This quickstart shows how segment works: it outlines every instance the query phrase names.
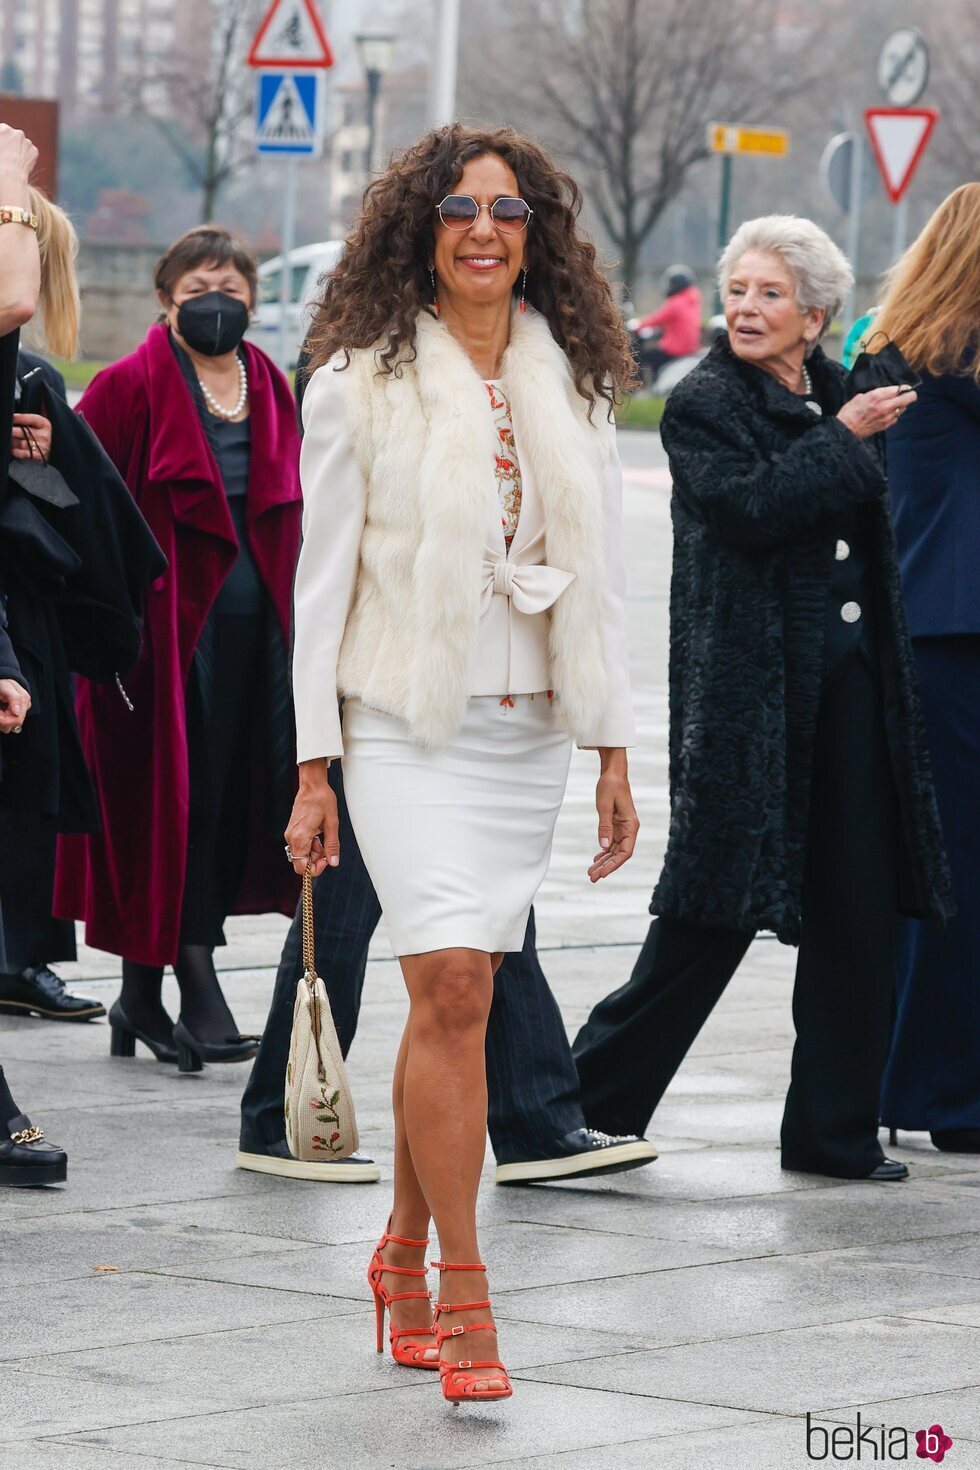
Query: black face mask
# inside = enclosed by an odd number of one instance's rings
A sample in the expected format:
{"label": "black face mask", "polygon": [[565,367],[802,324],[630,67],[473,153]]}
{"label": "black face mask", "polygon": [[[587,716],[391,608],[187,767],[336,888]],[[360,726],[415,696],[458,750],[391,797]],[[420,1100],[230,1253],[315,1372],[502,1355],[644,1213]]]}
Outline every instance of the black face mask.
{"label": "black face mask", "polygon": [[[886,339],[885,346],[873,353],[864,350],[856,357],[850,373],[849,390],[852,395],[871,391],[878,388],[890,386],[904,386],[911,389],[921,387],[921,381],[914,369],[909,366],[897,345],[893,341]],[[880,333],[874,333],[864,346],[868,346]]]}
{"label": "black face mask", "polygon": [[177,329],[183,339],[192,350],[206,356],[219,356],[234,351],[240,343],[248,325],[248,311],[243,302],[220,291],[212,291],[189,299],[180,305],[177,315]]}

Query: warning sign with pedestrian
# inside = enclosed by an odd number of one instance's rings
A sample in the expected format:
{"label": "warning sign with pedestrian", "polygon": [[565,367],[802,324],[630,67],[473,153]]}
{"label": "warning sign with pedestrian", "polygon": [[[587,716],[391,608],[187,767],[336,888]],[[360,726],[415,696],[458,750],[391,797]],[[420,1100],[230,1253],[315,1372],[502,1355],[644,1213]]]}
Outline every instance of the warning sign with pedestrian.
{"label": "warning sign with pedestrian", "polygon": [[259,78],[256,120],[256,145],[258,153],[312,156],[320,153],[323,131],[320,126],[319,79],[315,73],[263,72]]}
{"label": "warning sign with pedestrian", "polygon": [[333,64],[333,55],[313,0],[274,0],[257,31],[247,59],[248,65],[254,68],[330,68]]}

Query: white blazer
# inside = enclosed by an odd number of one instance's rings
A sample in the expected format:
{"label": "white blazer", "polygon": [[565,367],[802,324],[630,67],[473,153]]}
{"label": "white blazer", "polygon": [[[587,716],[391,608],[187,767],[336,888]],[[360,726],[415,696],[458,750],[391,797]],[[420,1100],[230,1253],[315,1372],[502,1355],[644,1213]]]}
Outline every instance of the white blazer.
{"label": "white blazer", "polygon": [[344,370],[342,354],[313,374],[305,396],[301,478],[304,496],[303,541],[295,584],[294,688],[298,760],[343,754],[337,697],[344,694],[405,720],[414,738],[431,747],[448,742],[458,729],[468,696],[555,692],[560,719],[583,746],[626,746],[635,740],[626,649],[621,475],[612,427],[599,400],[592,423],[544,317],[515,314],[500,381],[511,402],[523,493],[519,525],[509,555],[503,537],[494,468],[495,434],[486,387],[446,327],[424,312],[418,320],[417,357],[396,376],[378,376],[373,350],[358,351]]}

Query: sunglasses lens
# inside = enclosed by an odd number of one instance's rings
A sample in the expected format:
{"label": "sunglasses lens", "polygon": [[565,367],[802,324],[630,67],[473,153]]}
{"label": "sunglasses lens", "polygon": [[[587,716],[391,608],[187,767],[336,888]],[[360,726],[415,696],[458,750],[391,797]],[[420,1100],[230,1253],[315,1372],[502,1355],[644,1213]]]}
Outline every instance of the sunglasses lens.
{"label": "sunglasses lens", "polygon": [[451,195],[446,198],[439,207],[439,212],[444,225],[452,229],[464,229],[473,224],[478,214],[478,208],[474,200],[467,196]]}
{"label": "sunglasses lens", "polygon": [[531,211],[523,199],[515,198],[499,198],[492,207],[492,215],[495,223],[499,229],[505,232],[518,232],[525,227],[529,219]]}

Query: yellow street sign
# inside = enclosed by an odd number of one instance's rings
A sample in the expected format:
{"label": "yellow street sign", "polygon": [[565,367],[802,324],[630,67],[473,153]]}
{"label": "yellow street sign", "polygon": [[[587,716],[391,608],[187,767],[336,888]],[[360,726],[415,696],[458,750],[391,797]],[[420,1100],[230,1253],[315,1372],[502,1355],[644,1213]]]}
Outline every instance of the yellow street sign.
{"label": "yellow street sign", "polygon": [[749,154],[782,157],[788,155],[790,134],[784,129],[766,129],[711,123],[708,127],[708,144],[712,152],[730,155],[742,155]]}

